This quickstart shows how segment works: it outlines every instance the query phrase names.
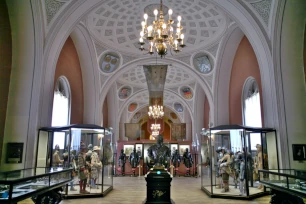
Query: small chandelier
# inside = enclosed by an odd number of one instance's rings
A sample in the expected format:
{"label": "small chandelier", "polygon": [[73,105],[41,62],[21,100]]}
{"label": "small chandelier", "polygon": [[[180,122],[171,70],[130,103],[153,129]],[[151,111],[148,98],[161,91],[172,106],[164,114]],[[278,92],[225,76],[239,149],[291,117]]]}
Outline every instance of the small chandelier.
{"label": "small chandelier", "polygon": [[144,21],[141,22],[142,28],[142,32],[141,30],[140,35],[139,44],[142,46],[139,48],[141,51],[145,50],[144,45],[145,44],[144,39],[149,40],[149,54],[154,54],[155,52],[162,57],[166,55],[169,48],[170,52],[173,49],[175,53],[179,52],[178,45],[182,48],[185,47],[184,40],[184,35],[182,32],[183,28],[181,25],[181,16],[178,16],[177,19],[178,21],[176,29],[176,33],[174,33],[174,27],[172,26],[174,22],[172,19],[172,12],[173,14],[172,8],[168,10],[169,17],[168,22],[164,20],[162,0],[160,2],[159,19],[157,18],[158,12],[157,8],[154,11],[155,19],[152,24],[153,25],[148,25],[147,20],[148,16],[145,12],[144,17]]}
{"label": "small chandelier", "polygon": [[151,106],[149,106],[149,111],[148,113],[149,117],[153,118],[154,119],[162,118],[164,115],[163,106],[155,105]]}
{"label": "small chandelier", "polygon": [[159,135],[160,128],[161,130],[160,124],[152,124],[151,126],[152,136],[157,137],[155,136]]}

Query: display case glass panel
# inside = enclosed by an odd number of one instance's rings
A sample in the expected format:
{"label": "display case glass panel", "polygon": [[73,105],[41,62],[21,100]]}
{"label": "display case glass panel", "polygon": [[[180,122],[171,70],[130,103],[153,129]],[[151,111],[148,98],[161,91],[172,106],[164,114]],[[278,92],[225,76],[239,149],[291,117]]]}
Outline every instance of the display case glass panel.
{"label": "display case glass panel", "polygon": [[[202,189],[208,194],[213,197],[238,197],[251,198],[260,195],[264,195],[266,191],[259,182],[258,169],[268,169],[272,167],[278,168],[278,160],[277,145],[275,130],[270,128],[255,128],[236,125],[226,125],[215,127],[210,129],[210,133],[202,137],[201,151],[202,163],[201,167],[202,181]],[[203,179],[208,176],[212,179],[210,183],[208,179]],[[210,154],[209,158],[205,158],[208,153]],[[208,163],[210,164],[209,168],[210,170],[207,169]],[[269,163],[270,159],[274,160]],[[263,179],[266,175],[262,175]]]}
{"label": "display case glass panel", "polygon": [[[40,129],[39,133],[37,161],[37,166],[41,166],[46,167],[50,166],[54,169],[61,168],[73,168],[72,176],[72,181],[66,186],[64,196],[68,198],[87,196],[102,196],[111,190],[113,185],[112,168],[113,170],[113,138],[112,131],[99,126],[93,125],[80,124],[78,125],[74,125],[58,127],[45,127]],[[53,180],[57,180],[58,178],[54,176]]]}
{"label": "display case glass panel", "polygon": [[113,172],[112,174],[113,166],[113,154],[114,148],[112,134],[107,134],[103,137],[102,142],[102,146],[103,150],[102,154],[103,172],[103,193],[107,192],[112,189],[113,183]]}
{"label": "display case glass panel", "polygon": [[212,183],[211,168],[210,166],[213,165],[211,161],[211,153],[210,136],[206,135],[202,135],[201,142],[201,183],[202,188],[211,193]]}

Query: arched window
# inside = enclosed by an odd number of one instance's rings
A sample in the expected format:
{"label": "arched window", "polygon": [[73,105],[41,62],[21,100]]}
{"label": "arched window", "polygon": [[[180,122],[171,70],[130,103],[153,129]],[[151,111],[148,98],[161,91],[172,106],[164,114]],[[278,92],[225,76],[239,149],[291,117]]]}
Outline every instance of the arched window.
{"label": "arched window", "polygon": [[[69,124],[70,122],[70,92],[70,87],[67,78],[63,76],[60,76],[57,81],[54,92],[53,104],[52,117],[52,121],[51,125],[54,126],[64,126]],[[61,132],[55,132],[54,134],[53,149],[57,143],[60,147],[60,149],[64,149],[64,144],[65,133]]]}
{"label": "arched window", "polygon": [[[261,108],[260,101],[260,97],[258,85],[256,81],[253,77],[249,77],[245,82],[243,90],[242,98],[243,110],[243,114],[244,124],[245,126],[256,127],[262,127]],[[261,144],[260,134],[252,134],[251,139],[251,145],[252,143],[251,149],[256,149],[255,146],[257,144]]]}

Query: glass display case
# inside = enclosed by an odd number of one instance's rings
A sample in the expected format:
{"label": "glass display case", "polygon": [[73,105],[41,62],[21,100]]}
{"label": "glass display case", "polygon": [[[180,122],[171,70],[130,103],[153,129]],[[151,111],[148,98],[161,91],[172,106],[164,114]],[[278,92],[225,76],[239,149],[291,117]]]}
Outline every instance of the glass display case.
{"label": "glass display case", "polygon": [[[220,197],[246,199],[252,199],[252,198],[267,194],[266,189],[259,182],[259,174],[258,170],[263,169],[279,169],[278,162],[277,142],[275,129],[269,128],[256,128],[237,125],[221,125],[223,126],[212,127],[207,133],[202,135],[201,142],[201,186],[202,190],[212,197]],[[264,174],[261,178],[266,177]]]}
{"label": "glass display case", "polygon": [[65,168],[67,169],[59,168],[32,168],[28,169],[25,169],[6,172],[0,172],[0,203],[16,203],[21,200],[39,195],[57,188],[63,186],[71,180],[71,176],[72,168]]}
{"label": "glass display case", "polygon": [[295,203],[297,204],[306,202],[306,170],[286,169],[271,169],[269,170],[259,170],[259,179],[260,183],[267,187],[271,188],[271,203],[278,203],[282,202],[287,201],[286,203]]}
{"label": "glass display case", "polygon": [[64,197],[68,198],[89,197],[100,197],[105,195],[113,189],[113,166],[114,146],[112,129],[107,129],[96,125],[80,124],[73,125],[58,127],[44,127],[39,129],[36,163],[36,167],[52,167],[53,169],[62,168],[73,168],[72,181],[65,187]]}

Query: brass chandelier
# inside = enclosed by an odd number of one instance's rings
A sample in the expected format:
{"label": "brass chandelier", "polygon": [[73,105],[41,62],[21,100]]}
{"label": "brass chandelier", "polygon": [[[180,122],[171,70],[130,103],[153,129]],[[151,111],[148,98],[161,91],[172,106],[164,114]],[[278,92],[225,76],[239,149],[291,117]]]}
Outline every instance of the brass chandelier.
{"label": "brass chandelier", "polygon": [[163,7],[162,0],[160,1],[159,20],[157,16],[159,14],[157,9],[154,10],[155,19],[151,25],[148,24],[148,16],[145,12],[144,17],[144,21],[141,22],[142,28],[140,35],[139,44],[141,45],[140,50],[143,51],[145,50],[144,45],[147,39],[149,46],[148,50],[151,55],[155,53],[163,57],[167,54],[168,50],[174,50],[176,53],[180,51],[178,47],[185,48],[184,39],[184,35],[182,32],[183,28],[181,25],[181,16],[177,17],[178,22],[176,28],[176,33],[174,33],[174,28],[173,26],[174,22],[172,19],[172,12],[173,14],[172,8],[168,10],[169,17],[167,22],[164,18]]}
{"label": "brass chandelier", "polygon": [[148,113],[149,117],[150,117],[156,120],[156,119],[161,118],[164,116],[163,106],[155,105],[151,106],[149,106],[149,110]]}
{"label": "brass chandelier", "polygon": [[160,124],[152,124],[151,126],[152,136],[155,137],[158,135],[159,135],[160,128],[161,130]]}

